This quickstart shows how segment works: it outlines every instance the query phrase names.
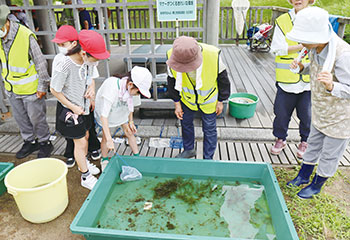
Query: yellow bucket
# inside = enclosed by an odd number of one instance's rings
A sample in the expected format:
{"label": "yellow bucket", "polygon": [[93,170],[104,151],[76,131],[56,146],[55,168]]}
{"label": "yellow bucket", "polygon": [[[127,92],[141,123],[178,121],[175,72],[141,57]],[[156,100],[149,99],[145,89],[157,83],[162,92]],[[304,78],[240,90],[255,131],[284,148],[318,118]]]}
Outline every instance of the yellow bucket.
{"label": "yellow bucket", "polygon": [[12,194],[23,218],[33,223],[42,223],[50,221],[62,214],[68,205],[68,196],[66,175],[68,171],[66,164],[60,160],[52,158],[42,158],[40,159],[32,160],[19,165],[11,170],[5,177],[5,184],[9,193]]}

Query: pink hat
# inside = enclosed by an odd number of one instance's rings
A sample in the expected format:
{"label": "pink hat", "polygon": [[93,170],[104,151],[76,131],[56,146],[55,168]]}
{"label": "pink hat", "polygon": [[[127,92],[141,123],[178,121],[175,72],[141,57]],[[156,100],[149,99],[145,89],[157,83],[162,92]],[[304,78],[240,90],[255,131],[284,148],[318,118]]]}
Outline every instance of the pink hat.
{"label": "pink hat", "polygon": [[78,33],[75,28],[69,25],[64,25],[60,27],[56,33],[55,38],[50,41],[57,43],[62,43],[70,41],[74,41],[78,40]]}
{"label": "pink hat", "polygon": [[83,50],[90,54],[97,59],[101,59],[100,60],[109,58],[110,57],[110,53],[106,50],[106,46],[103,36],[98,33],[92,30],[81,30],[79,34],[79,42]]}
{"label": "pink hat", "polygon": [[197,42],[194,38],[185,36],[181,36],[174,41],[173,46],[173,51],[168,61],[166,62],[168,66],[178,72],[190,72],[196,70],[200,66],[202,62],[202,58],[201,49]]}

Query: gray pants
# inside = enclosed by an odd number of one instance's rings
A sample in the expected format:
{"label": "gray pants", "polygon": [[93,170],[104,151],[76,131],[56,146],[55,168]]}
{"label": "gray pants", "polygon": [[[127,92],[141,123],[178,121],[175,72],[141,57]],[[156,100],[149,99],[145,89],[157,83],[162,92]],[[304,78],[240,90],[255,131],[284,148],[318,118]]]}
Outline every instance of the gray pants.
{"label": "gray pants", "polygon": [[317,174],[323,177],[332,177],[335,173],[337,169],[340,160],[349,142],[349,139],[339,139],[330,137],[325,135],[319,131],[312,125],[309,137],[307,141],[308,143],[308,147],[303,157],[303,161],[307,164],[316,164],[319,159],[319,163],[317,169]]}
{"label": "gray pants", "polygon": [[49,140],[50,133],[49,132],[49,127],[46,118],[46,104],[44,98],[38,99],[35,94],[31,95],[15,95],[17,94],[7,92],[9,99],[10,104],[12,108],[13,115],[19,127],[22,138],[26,141],[33,141],[37,137],[39,142],[43,142]]}
{"label": "gray pants", "polygon": [[1,113],[7,113],[9,111],[6,105],[5,104],[5,98],[3,90],[4,89],[3,84],[4,86],[3,81],[0,80],[0,107]]}

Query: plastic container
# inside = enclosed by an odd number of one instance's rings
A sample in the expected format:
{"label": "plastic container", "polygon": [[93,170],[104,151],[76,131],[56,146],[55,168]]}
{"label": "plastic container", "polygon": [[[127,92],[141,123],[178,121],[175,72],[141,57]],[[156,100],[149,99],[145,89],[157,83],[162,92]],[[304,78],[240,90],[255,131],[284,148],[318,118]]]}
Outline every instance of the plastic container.
{"label": "plastic container", "polygon": [[[276,232],[276,239],[291,240],[297,240],[299,239],[295,229],[271,164],[265,163],[235,162],[221,161],[212,161],[196,159],[181,159],[165,158],[143,157],[123,156],[123,159],[131,166],[136,168],[144,175],[168,177],[179,177],[197,179],[223,179],[227,180],[231,178],[258,181],[264,186],[273,226]],[[182,235],[175,231],[171,234],[154,232],[143,232],[108,229],[101,228],[97,222],[101,213],[105,207],[105,202],[115,185],[119,177],[123,163],[117,157],[113,157],[104,171],[101,175],[97,183],[86,199],[70,226],[71,231],[76,234],[82,234],[87,240],[103,239],[113,240],[111,239],[145,240],[215,240],[234,239],[232,238],[226,238],[210,236],[186,235]],[[114,220],[118,222],[118,215]],[[135,189],[129,189],[131,192]]]}
{"label": "plastic container", "polygon": [[0,196],[6,191],[6,187],[4,183],[4,179],[7,173],[13,168],[14,164],[12,163],[4,162],[0,162]]}
{"label": "plastic container", "polygon": [[62,161],[54,158],[42,158],[23,163],[12,169],[5,177],[5,184],[9,193],[13,195],[18,208],[23,218],[33,223],[42,223],[50,221],[61,215],[68,205],[68,196],[66,176],[67,172],[68,172],[66,164]]}
{"label": "plastic container", "polygon": [[229,112],[231,116],[240,119],[245,119],[253,117],[255,112],[257,103],[258,103],[259,99],[256,95],[248,93],[235,93],[230,95],[229,102]]}

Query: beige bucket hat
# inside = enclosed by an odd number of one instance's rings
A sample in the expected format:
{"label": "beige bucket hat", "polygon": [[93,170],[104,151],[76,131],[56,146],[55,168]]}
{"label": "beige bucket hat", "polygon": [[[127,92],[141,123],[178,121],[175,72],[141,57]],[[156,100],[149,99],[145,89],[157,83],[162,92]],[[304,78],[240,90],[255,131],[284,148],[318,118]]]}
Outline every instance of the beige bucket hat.
{"label": "beige bucket hat", "polygon": [[196,70],[202,63],[202,56],[201,49],[197,42],[194,38],[185,36],[181,36],[174,41],[173,46],[173,51],[168,61],[166,62],[168,66],[178,72],[190,72]]}

